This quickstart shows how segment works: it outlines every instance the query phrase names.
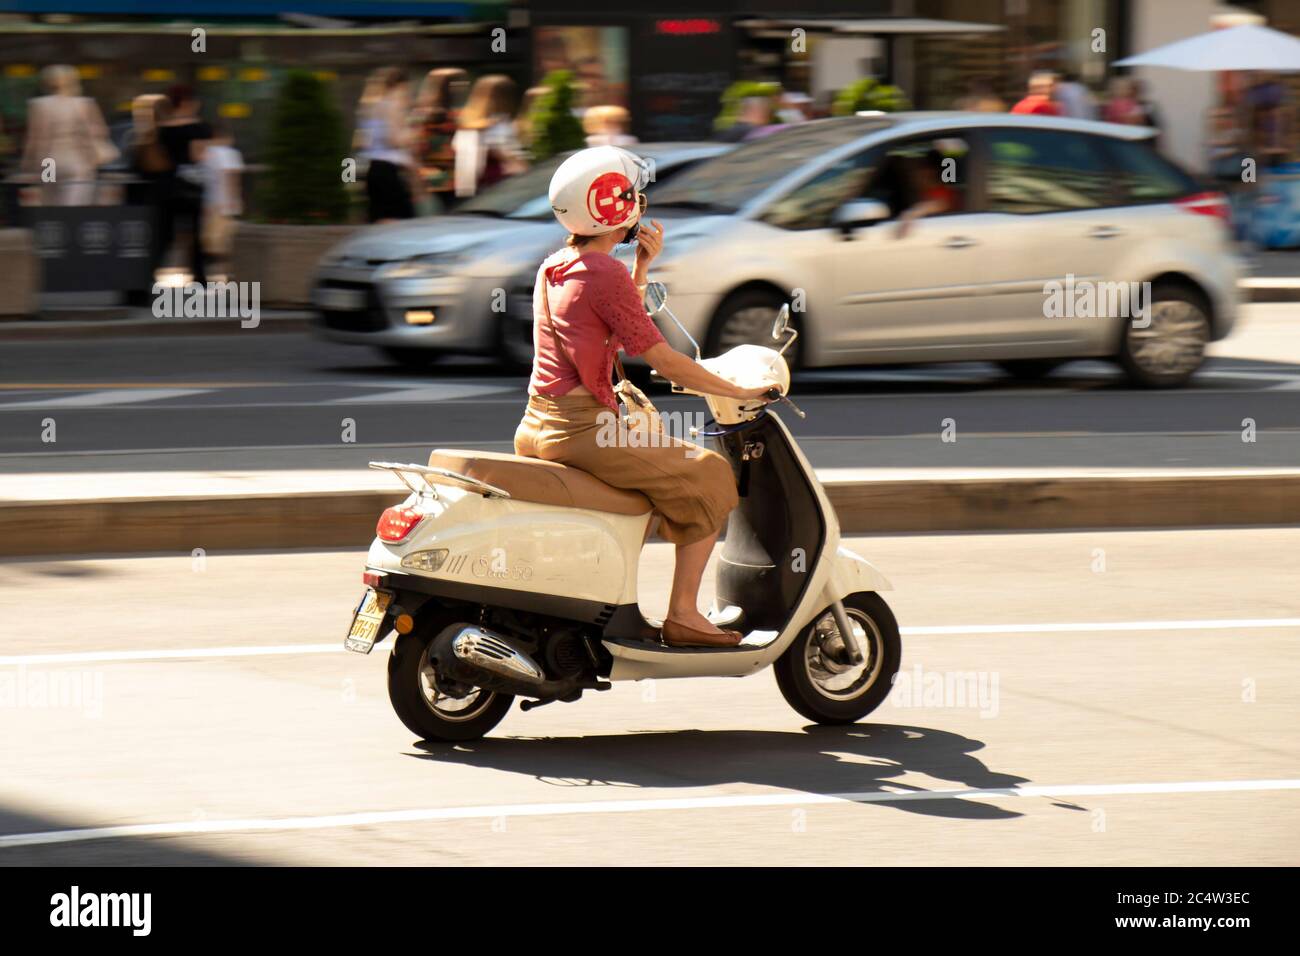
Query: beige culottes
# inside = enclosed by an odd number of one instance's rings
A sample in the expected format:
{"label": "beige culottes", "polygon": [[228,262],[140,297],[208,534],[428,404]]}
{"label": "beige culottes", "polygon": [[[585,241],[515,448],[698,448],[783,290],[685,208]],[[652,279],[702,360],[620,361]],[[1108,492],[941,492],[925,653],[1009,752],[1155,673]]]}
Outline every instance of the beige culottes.
{"label": "beige culottes", "polygon": [[660,534],[673,544],[691,544],[719,532],[727,515],[738,503],[736,482],[730,463],[719,454],[659,432],[654,435],[618,427],[618,415],[590,394],[571,394],[554,398],[531,395],[526,411],[514,437],[515,453],[578,468],[617,488],[638,491],[647,496],[661,519]]}

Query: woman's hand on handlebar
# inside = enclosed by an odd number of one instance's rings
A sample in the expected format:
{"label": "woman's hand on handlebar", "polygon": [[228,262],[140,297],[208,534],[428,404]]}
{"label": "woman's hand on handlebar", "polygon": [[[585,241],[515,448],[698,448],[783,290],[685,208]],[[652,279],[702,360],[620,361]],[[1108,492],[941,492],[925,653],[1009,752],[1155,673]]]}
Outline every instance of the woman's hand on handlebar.
{"label": "woman's hand on handlebar", "polygon": [[761,399],[769,403],[777,401],[782,397],[783,392],[779,384],[774,382],[770,382],[757,388],[741,389],[741,394],[735,397],[745,400]]}

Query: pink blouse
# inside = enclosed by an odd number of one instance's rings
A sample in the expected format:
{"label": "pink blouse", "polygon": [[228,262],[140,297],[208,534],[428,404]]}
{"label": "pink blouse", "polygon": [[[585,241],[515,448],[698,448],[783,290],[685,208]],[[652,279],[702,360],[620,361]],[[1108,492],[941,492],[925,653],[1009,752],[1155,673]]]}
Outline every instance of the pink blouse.
{"label": "pink blouse", "polygon": [[[638,356],[665,339],[646,311],[628,269],[614,257],[599,252],[583,254],[569,246],[547,258],[539,269],[534,292],[534,336],[535,356],[528,392],[550,398],[562,396],[581,383],[601,402],[617,410],[611,379],[613,359],[620,347],[628,356]],[[552,321],[548,327],[541,296],[548,295]]]}

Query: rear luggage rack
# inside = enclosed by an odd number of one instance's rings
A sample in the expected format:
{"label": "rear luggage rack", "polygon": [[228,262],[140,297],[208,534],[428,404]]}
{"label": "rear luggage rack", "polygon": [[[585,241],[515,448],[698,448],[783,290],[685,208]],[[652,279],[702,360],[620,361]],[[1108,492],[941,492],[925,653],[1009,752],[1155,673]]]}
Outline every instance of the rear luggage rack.
{"label": "rear luggage rack", "polygon": [[[408,463],[401,463],[370,461],[369,468],[376,470],[387,470],[392,472],[414,493],[423,497],[428,496],[437,497],[434,483],[430,478],[440,478],[461,483],[485,497],[496,497],[509,500],[512,496],[503,489],[463,474],[447,469]],[[407,477],[407,473],[419,475],[423,482],[423,486],[419,486]]]}

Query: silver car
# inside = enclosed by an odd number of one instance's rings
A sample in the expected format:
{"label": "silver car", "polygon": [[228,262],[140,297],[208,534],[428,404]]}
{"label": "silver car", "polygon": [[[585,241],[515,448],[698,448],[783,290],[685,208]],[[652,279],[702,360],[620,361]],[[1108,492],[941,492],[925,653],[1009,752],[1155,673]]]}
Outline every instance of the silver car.
{"label": "silver car", "polygon": [[674,312],[711,355],[742,342],[763,342],[781,303],[790,299],[801,333],[796,361],[807,367],[990,359],[1017,376],[1040,376],[1071,357],[1114,357],[1137,383],[1155,387],[1179,386],[1200,366],[1206,343],[1229,334],[1237,314],[1240,264],[1230,244],[1226,202],[1150,148],[1151,129],[1049,117],[972,113],[899,113],[820,121],[776,132],[685,172],[651,196],[649,214],[666,222],[665,250],[651,272],[668,286]]}
{"label": "silver car", "polygon": [[[532,288],[538,266],[547,254],[560,247],[566,234],[553,217],[547,194],[551,175],[565,157],[560,156],[531,168],[469,200],[450,214],[367,228],[334,247],[320,262],[313,289],[314,328],[320,335],[337,342],[380,347],[389,357],[407,364],[423,365],[445,352],[501,355],[518,362],[531,361]],[[680,170],[733,148],[728,144],[694,143],[660,143],[635,146],[636,153],[651,161],[654,180],[647,194],[651,197]]]}

